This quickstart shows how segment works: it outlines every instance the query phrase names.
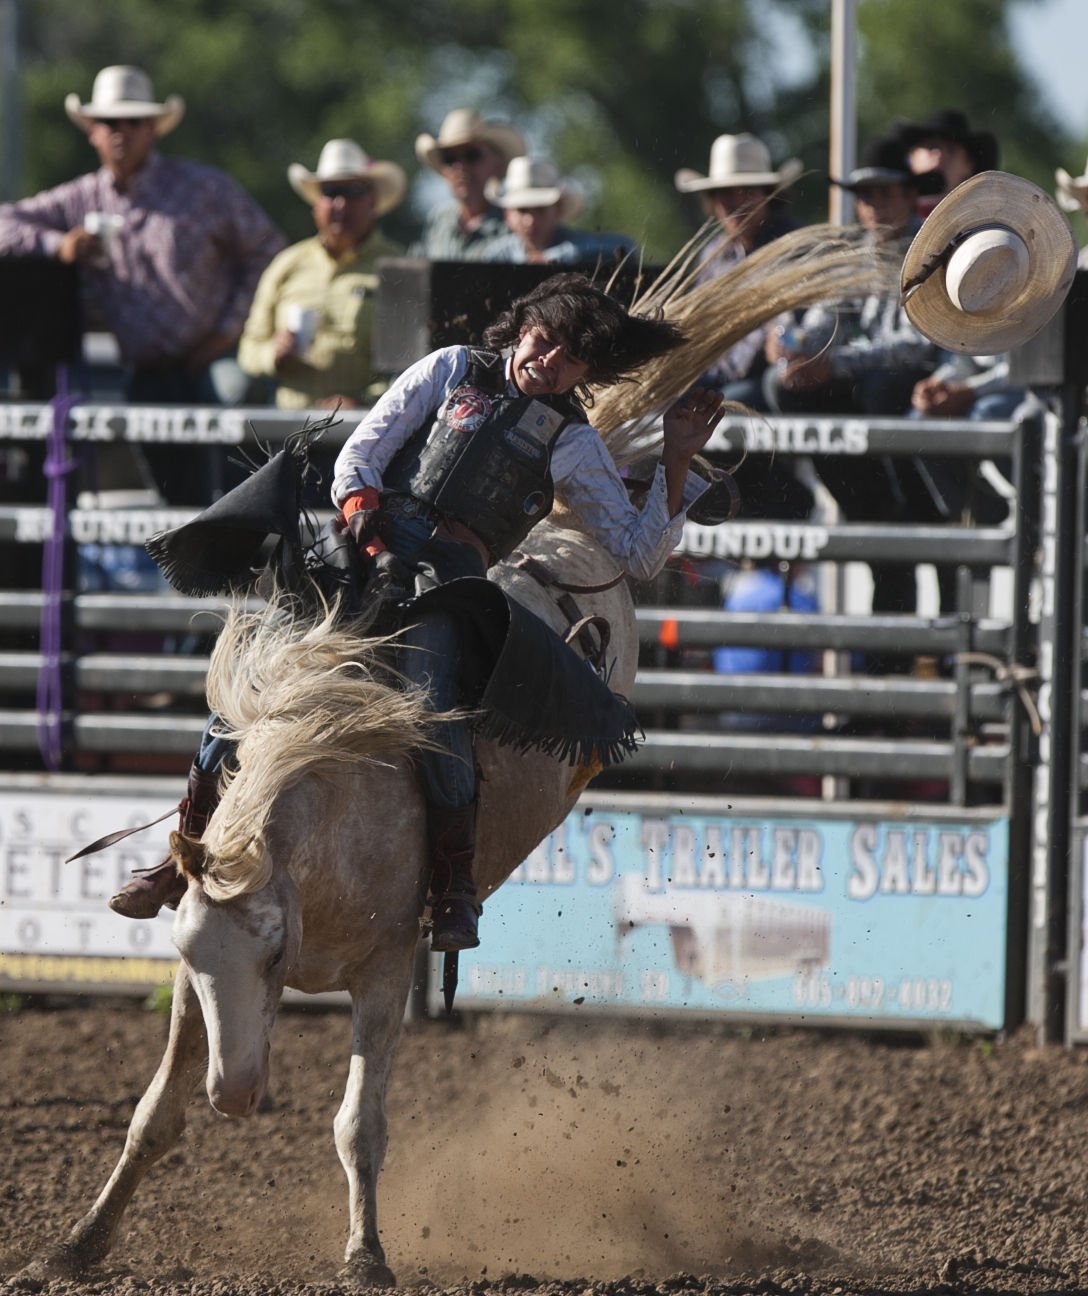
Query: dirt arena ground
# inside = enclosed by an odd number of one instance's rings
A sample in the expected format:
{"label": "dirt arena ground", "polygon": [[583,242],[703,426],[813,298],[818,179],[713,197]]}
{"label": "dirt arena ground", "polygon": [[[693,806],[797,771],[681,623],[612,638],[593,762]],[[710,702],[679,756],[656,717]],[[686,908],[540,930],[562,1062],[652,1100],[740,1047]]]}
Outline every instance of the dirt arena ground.
{"label": "dirt arena ground", "polygon": [[[545,1296],[650,1296],[654,1293],[726,1293],[1067,1292],[1088,1290],[1088,1054],[1036,1047],[1027,1033],[1002,1042],[729,1030],[715,1026],[493,1016],[461,1023],[419,1023],[405,1033],[390,1099],[391,1138],[383,1181],[383,1233],[389,1260],[402,1286],[425,1292],[535,1292]],[[120,1149],[128,1119],[161,1054],[166,1021],[128,1000],[34,1002],[0,1018],[0,1291],[261,1296],[334,1293],[346,1226],[346,1190],[330,1132],[346,1069],[350,1024],[346,1012],[284,1009],[276,1032],[269,1108],[247,1122],[219,1118],[199,1093],[183,1143],[147,1177],[126,1216],[127,1230],[109,1260],[83,1283],[32,1284],[13,1275],[42,1246],[61,1235],[93,1200]]]}

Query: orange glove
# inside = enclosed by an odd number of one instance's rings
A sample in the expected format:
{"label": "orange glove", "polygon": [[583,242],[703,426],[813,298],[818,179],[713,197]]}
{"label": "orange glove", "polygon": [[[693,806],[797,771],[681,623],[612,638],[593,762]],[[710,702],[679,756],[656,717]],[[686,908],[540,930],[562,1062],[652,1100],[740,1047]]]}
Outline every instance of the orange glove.
{"label": "orange glove", "polygon": [[372,531],[372,523],[380,505],[380,495],[374,487],[367,487],[360,491],[346,498],[341,505],[341,514],[363,552],[372,557],[381,552],[385,551],[387,547],[381,537]]}

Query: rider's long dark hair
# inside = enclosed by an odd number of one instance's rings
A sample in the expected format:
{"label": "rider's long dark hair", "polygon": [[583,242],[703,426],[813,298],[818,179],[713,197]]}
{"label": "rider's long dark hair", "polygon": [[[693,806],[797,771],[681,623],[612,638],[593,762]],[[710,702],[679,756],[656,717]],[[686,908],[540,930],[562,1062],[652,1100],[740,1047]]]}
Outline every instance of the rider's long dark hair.
{"label": "rider's long dark hair", "polygon": [[620,302],[592,284],[584,275],[570,272],[551,276],[526,295],[516,300],[483,334],[484,345],[497,350],[516,344],[524,328],[538,327],[565,342],[572,356],[588,365],[587,386],[603,386],[632,379],[643,365],[685,343],[685,334],[667,320],[630,314]]}

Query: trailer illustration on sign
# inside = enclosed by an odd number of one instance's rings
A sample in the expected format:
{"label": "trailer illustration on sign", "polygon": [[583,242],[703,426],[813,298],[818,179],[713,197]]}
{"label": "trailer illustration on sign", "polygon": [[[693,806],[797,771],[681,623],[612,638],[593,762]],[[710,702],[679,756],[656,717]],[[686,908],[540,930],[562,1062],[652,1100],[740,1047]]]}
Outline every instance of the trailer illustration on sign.
{"label": "trailer illustration on sign", "polygon": [[751,894],[646,890],[641,874],[627,873],[615,878],[614,897],[615,930],[619,945],[637,926],[662,925],[668,927],[675,967],[681,974],[699,980],[713,990],[747,981],[808,973],[831,964],[831,919],[826,910]]}

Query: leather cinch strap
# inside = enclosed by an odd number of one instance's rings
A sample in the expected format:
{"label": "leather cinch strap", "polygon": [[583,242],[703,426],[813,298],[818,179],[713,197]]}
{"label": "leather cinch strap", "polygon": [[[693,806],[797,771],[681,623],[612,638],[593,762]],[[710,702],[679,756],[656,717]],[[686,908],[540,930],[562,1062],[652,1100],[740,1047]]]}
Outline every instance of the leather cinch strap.
{"label": "leather cinch strap", "polygon": [[[558,606],[570,623],[565,639],[568,644],[577,640],[585,656],[600,674],[605,672],[605,657],[610,641],[610,625],[606,618],[596,615],[584,616],[572,595],[605,592],[619,585],[625,577],[621,571],[609,581],[599,584],[574,584],[559,581],[545,564],[531,555],[516,553],[510,565],[516,569],[524,571],[545,588],[560,592],[556,600]],[[592,635],[591,630],[597,630],[597,639]]]}

